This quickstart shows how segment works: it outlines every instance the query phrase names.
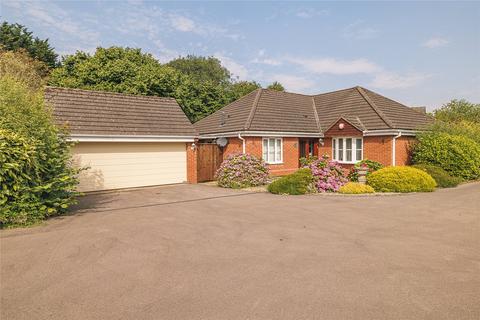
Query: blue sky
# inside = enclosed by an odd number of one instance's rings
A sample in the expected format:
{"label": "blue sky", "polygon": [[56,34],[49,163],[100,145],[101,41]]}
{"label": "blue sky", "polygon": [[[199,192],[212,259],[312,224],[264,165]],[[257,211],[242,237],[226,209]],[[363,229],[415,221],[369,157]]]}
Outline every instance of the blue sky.
{"label": "blue sky", "polygon": [[239,80],[256,80],[264,85],[279,80],[289,91],[303,93],[320,93],[360,85],[409,105],[425,105],[431,110],[454,98],[464,98],[480,103],[480,2],[232,2],[74,1],[59,1],[25,2],[2,0],[0,17],[4,20],[24,24],[40,38],[48,38],[59,54],[70,54],[78,50],[93,52],[97,46],[107,47],[112,45],[138,47],[165,62],[180,55],[192,54],[216,56]]}

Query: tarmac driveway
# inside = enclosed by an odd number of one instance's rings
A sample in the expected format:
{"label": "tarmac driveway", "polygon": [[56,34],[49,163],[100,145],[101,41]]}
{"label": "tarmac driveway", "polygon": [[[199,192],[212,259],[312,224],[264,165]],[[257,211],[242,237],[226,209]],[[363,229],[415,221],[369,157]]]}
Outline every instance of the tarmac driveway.
{"label": "tarmac driveway", "polygon": [[1,231],[1,319],[312,319],[480,319],[480,183],[432,193],[382,197],[286,196],[226,190],[203,185],[179,185],[87,197],[73,215],[50,220],[47,224],[33,228]]}

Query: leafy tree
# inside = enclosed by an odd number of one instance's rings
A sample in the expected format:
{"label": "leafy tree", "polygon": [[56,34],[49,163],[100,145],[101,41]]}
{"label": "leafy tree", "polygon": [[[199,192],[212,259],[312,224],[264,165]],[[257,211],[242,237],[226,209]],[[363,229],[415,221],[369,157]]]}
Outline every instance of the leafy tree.
{"label": "leafy tree", "polygon": [[180,57],[167,63],[167,65],[177,70],[191,79],[196,81],[203,82],[209,81],[215,84],[221,84],[228,85],[230,82],[231,75],[227,68],[222,66],[220,60],[214,57],[205,57],[192,55],[188,55],[185,57]]}
{"label": "leafy tree", "polygon": [[229,102],[236,100],[248,94],[257,89],[261,88],[260,84],[254,81],[240,81],[232,84],[230,88],[231,93],[230,96],[230,100]]}
{"label": "leafy tree", "polygon": [[193,122],[195,122],[212,113],[219,109],[230,102],[226,94],[224,85],[219,85],[209,81],[201,82],[186,78],[181,83],[177,88],[175,93],[175,97],[181,106],[188,118]]}
{"label": "leafy tree", "polygon": [[22,49],[18,51],[10,51],[0,50],[0,77],[9,76],[16,80],[24,83],[29,88],[33,90],[40,89],[46,82],[45,75],[48,68],[43,62],[34,59]]}
{"label": "leafy tree", "polygon": [[176,89],[183,80],[182,75],[172,68],[160,64],[152,55],[143,53],[138,49],[115,47],[108,48],[98,48],[93,56],[80,51],[73,55],[66,56],[62,59],[61,66],[53,71],[49,81],[49,85],[86,89],[145,95],[154,95],[174,98]]}
{"label": "leafy tree", "polygon": [[271,89],[272,90],[284,92],[285,90],[285,89],[282,84],[276,81],[274,82],[267,87],[267,89]]}
{"label": "leafy tree", "polygon": [[15,51],[21,49],[25,50],[34,58],[45,63],[49,67],[54,69],[57,65],[57,58],[58,56],[50,45],[48,39],[42,40],[37,37],[34,37],[32,32],[28,31],[26,27],[17,23],[13,24],[10,24],[4,20],[0,27],[0,45],[5,49]]}
{"label": "leafy tree", "polygon": [[439,109],[434,111],[434,115],[436,119],[445,122],[453,122],[466,121],[475,122],[480,124],[480,104],[476,104],[469,102],[464,99],[459,100],[453,100],[448,103],[444,105]]}

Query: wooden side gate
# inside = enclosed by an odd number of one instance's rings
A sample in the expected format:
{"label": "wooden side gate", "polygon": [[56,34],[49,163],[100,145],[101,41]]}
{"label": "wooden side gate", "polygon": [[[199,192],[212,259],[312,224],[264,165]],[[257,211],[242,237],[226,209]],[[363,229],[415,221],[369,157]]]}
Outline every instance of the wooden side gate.
{"label": "wooden side gate", "polygon": [[222,152],[220,148],[217,144],[209,143],[197,143],[197,176],[198,182],[213,181],[217,170],[223,161]]}

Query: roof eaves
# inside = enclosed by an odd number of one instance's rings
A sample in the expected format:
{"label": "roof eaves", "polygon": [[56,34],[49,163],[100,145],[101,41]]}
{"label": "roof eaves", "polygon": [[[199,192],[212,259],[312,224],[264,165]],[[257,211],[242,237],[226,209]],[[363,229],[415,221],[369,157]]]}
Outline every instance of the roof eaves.
{"label": "roof eaves", "polygon": [[360,94],[366,101],[371,107],[379,116],[385,124],[391,128],[395,128],[395,126],[385,115],[375,104],[361,87],[357,86],[356,88],[357,90]]}
{"label": "roof eaves", "polygon": [[245,125],[244,129],[247,130],[249,129],[253,120],[260,98],[263,89],[259,88],[261,89],[257,89],[258,91],[253,102],[249,115],[245,124]]}

